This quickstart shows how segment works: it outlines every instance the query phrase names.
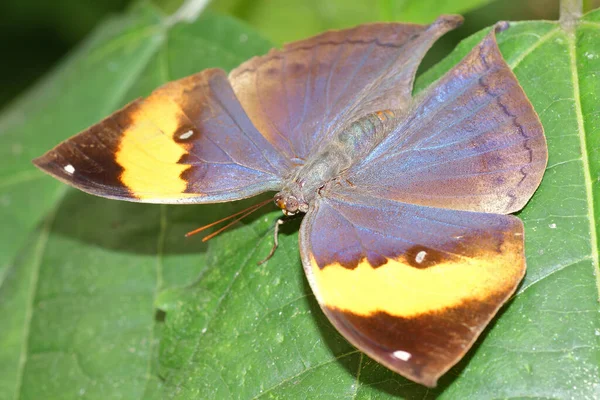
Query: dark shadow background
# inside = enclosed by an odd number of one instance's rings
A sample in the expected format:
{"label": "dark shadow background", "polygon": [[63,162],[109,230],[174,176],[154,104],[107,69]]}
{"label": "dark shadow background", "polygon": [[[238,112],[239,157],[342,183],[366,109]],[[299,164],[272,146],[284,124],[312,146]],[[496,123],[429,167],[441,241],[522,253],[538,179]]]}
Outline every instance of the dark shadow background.
{"label": "dark shadow background", "polygon": [[[58,1],[36,0],[0,0],[0,53],[3,61],[0,65],[0,109],[29,87],[50,69],[74,47],[85,38],[94,27],[112,14],[121,12],[137,0],[64,0]],[[465,24],[457,30],[445,36],[436,46],[425,60],[423,68],[430,66],[447,54],[461,39],[499,20],[556,19],[558,14],[558,0],[496,0],[465,15]],[[234,16],[243,20],[245,10],[252,6],[253,2],[266,0],[233,0],[235,4]],[[151,0],[162,8],[173,8],[174,2],[183,0]],[[584,5],[587,10],[600,6],[600,0],[584,0]],[[213,0],[213,4],[223,1],[233,2],[232,0]]]}
{"label": "dark shadow background", "polygon": [[42,76],[70,50],[86,37],[90,31],[110,14],[124,10],[131,0],[62,0],[58,1],[36,0],[0,0],[0,52],[2,59],[0,66],[0,109]]}

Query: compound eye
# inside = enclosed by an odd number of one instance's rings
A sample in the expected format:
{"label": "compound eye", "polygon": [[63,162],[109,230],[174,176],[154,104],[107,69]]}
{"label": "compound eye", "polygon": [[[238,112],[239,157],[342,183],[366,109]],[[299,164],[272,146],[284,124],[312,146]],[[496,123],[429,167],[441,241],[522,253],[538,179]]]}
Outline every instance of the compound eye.
{"label": "compound eye", "polygon": [[283,197],[276,197],[275,199],[275,203],[280,209],[285,210],[286,208],[286,203]]}

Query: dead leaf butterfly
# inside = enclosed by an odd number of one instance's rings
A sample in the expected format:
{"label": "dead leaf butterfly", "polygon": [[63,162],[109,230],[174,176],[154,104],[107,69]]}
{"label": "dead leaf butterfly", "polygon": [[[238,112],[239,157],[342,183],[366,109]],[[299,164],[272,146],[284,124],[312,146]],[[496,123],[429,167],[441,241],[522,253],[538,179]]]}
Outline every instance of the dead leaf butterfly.
{"label": "dead leaf butterfly", "polygon": [[498,49],[494,31],[507,26],[499,23],[462,61],[417,97],[411,95],[416,68],[436,38],[461,24],[460,16],[442,16],[429,26],[397,23],[375,23],[338,31],[331,31],[275,49],[264,56],[252,58],[229,73],[213,68],[164,85],[145,98],[137,100],[33,161],[38,167],[62,181],[91,194],[122,200],[157,203],[214,203],[246,198],[276,190],[275,203],[287,214],[306,213],[299,234],[300,253],[308,281],[324,313],[348,341],[377,361],[411,380],[430,386],[464,355],[493,316],[514,292],[525,272],[523,222],[509,214],[522,209],[539,185],[547,162],[547,149],[541,122]]}

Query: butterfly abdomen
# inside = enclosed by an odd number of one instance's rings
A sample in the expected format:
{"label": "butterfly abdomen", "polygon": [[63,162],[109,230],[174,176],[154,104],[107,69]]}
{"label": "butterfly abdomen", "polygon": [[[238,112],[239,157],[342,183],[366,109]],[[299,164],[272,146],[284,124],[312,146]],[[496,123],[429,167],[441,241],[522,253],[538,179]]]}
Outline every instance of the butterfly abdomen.
{"label": "butterfly abdomen", "polygon": [[350,155],[352,158],[363,156],[367,153],[386,136],[389,131],[389,127],[393,125],[395,120],[395,115],[393,111],[389,110],[382,110],[367,115],[355,121],[337,135],[336,139],[342,147],[345,153]]}
{"label": "butterfly abdomen", "polygon": [[301,182],[306,191],[313,192],[328,181],[338,176],[340,172],[351,166],[354,160],[358,159],[366,154],[385,137],[390,128],[395,123],[394,114],[390,109],[369,114],[355,121],[342,130],[328,143],[322,146],[297,173],[295,180]]}
{"label": "butterfly abdomen", "polygon": [[302,167],[297,170],[284,185],[282,190],[275,196],[277,205],[290,214],[295,213],[297,209],[306,210],[315,197],[318,190],[328,182],[338,177],[340,173],[348,168],[357,160],[369,153],[388,133],[391,127],[396,125],[395,113],[389,109],[369,114],[355,121],[342,130],[329,142],[321,146],[307,161]]}

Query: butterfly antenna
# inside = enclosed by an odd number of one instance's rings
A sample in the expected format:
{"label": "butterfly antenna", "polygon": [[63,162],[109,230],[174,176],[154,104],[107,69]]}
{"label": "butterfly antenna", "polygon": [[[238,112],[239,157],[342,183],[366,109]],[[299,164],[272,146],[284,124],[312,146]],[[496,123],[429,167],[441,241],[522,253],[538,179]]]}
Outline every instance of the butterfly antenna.
{"label": "butterfly antenna", "polygon": [[205,242],[216,236],[227,229],[235,224],[247,216],[251,214],[260,208],[261,207],[255,207],[244,214],[235,219],[223,227],[212,233],[202,238],[202,242]]}
{"label": "butterfly antenna", "polygon": [[202,241],[205,242],[238,222],[242,219],[259,209],[265,205],[272,201],[272,199],[267,199],[267,200],[251,206],[243,210],[211,223],[198,228],[189,232],[184,236],[189,237],[221,223],[236,217],[240,216],[228,224],[218,230],[203,238]]}

